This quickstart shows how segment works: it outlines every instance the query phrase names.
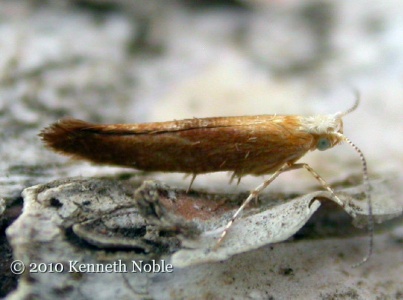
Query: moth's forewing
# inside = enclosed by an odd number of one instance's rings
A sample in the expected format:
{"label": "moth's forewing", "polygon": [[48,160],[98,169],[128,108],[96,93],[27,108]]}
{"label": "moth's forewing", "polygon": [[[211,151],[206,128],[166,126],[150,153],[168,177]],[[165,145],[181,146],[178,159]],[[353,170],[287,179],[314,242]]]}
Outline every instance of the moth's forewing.
{"label": "moth's forewing", "polygon": [[43,131],[41,135],[46,144],[52,149],[75,158],[84,159],[97,163],[124,166],[149,171],[182,172],[195,174],[222,171],[232,171],[238,176],[249,174],[267,174],[277,169],[287,161],[293,162],[302,156],[311,148],[315,139],[310,133],[300,131],[299,116],[283,116],[264,115],[258,116],[195,119],[167,122],[136,124],[96,125],[73,119],[66,119],[54,124]]}

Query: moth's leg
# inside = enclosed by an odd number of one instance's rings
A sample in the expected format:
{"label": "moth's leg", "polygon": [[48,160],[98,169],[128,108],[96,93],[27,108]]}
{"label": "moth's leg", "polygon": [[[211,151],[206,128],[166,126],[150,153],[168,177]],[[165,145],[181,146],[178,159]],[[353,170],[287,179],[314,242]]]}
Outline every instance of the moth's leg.
{"label": "moth's leg", "polygon": [[[342,207],[345,207],[345,205],[335,193],[334,191],[324,179],[317,173],[306,163],[299,163],[290,166],[288,170],[301,168],[305,168],[307,170],[319,181],[322,186],[332,194],[334,201]],[[369,246],[367,255],[359,262],[351,266],[354,268],[359,266],[368,261],[372,254],[373,248],[373,222],[371,200],[369,200],[369,215],[370,220],[368,225],[369,239]],[[364,159],[364,182],[369,182],[366,174],[366,163]],[[369,185],[367,185],[367,198],[370,195],[369,190]],[[362,152],[358,149],[359,153]]]}
{"label": "moth's leg", "polygon": [[283,172],[287,171],[290,167],[288,163],[285,163],[281,168],[274,172],[270,178],[265,181],[253,190],[247,198],[235,213],[224,229],[214,248],[215,249],[217,249],[220,244],[223,240],[227,233],[230,227],[231,227],[235,220],[245,207],[254,199],[260,194],[262,190],[263,190]]}
{"label": "moth's leg", "polygon": [[254,199],[275,179],[282,173],[287,171],[304,168],[310,172],[319,182],[324,188],[330,192],[334,199],[334,201],[342,207],[344,207],[344,204],[335,193],[326,181],[315,171],[307,164],[305,163],[292,164],[286,163],[282,167],[272,174],[272,176],[257,187],[255,188],[235,213],[224,229],[214,248],[217,249],[219,245],[222,241],[226,235],[229,229],[232,225],[236,219],[245,207]]}
{"label": "moth's leg", "polygon": [[191,188],[193,183],[197,176],[197,174],[192,174],[192,177],[189,185],[186,191],[186,193],[190,193],[189,192]]}
{"label": "moth's leg", "polygon": [[323,188],[330,192],[335,202],[342,207],[345,207],[345,205],[335,193],[334,191],[326,181],[311,167],[306,163],[298,163],[290,166],[287,170],[292,170],[297,169],[304,168],[313,175],[314,178],[316,178]]}
{"label": "moth's leg", "polygon": [[240,173],[233,172],[229,181],[229,184],[233,184],[232,183],[235,179],[236,177],[237,179],[237,185],[239,185],[242,177],[243,175],[238,174]]}

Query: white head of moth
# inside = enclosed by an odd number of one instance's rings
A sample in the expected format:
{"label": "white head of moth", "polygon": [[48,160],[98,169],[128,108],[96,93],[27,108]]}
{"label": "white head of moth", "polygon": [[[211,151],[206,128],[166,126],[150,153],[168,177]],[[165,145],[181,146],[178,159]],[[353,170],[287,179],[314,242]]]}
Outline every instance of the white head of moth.
{"label": "white head of moth", "polygon": [[[339,112],[332,115],[320,115],[304,117],[300,117],[301,126],[299,130],[313,134],[322,135],[326,134],[328,137],[319,139],[316,146],[318,150],[323,151],[328,149],[338,144],[343,142],[347,142],[354,147],[357,152],[358,148],[352,144],[350,140],[343,135],[343,123],[342,118],[353,111],[358,107],[359,103],[359,96],[357,93],[355,104],[351,108],[344,112]],[[359,153],[362,151],[358,151]]]}
{"label": "white head of moth", "polygon": [[[359,266],[367,261],[371,257],[373,246],[373,230],[374,224],[371,199],[370,194],[370,187],[367,168],[367,163],[362,151],[343,134],[343,123],[342,118],[353,111],[358,107],[360,100],[359,93],[355,90],[355,104],[348,110],[331,115],[324,115],[310,116],[306,117],[302,116],[299,118],[300,126],[300,131],[306,132],[315,135],[321,136],[312,150],[316,149],[323,151],[333,147],[338,144],[345,142],[349,144],[359,155],[362,164],[363,180],[368,206],[368,218],[369,246],[367,255],[358,263],[353,265],[353,267]],[[334,191],[321,176],[317,173],[306,163],[295,163],[293,164],[286,164],[278,170],[272,174],[270,178],[266,180],[255,189],[251,193],[234,215],[224,229],[215,247],[216,249],[221,242],[234,221],[251,200],[257,197],[280,173],[295,169],[304,168],[310,172],[320,183],[324,188],[330,192],[334,201],[342,207],[346,206],[339,198]]]}

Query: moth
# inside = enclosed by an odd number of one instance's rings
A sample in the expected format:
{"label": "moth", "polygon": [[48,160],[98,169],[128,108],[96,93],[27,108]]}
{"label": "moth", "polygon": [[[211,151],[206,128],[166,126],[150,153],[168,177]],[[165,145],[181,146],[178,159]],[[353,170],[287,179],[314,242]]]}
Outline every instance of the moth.
{"label": "moth", "polygon": [[198,174],[226,171],[232,172],[232,178],[240,179],[246,175],[260,175],[271,174],[271,177],[255,188],[229,221],[217,243],[217,247],[225,236],[232,224],[245,207],[265,189],[277,176],[286,171],[303,168],[309,171],[332,196],[334,201],[343,207],[343,203],[325,180],[307,164],[296,162],[308,152],[316,150],[324,151],[344,142],[348,143],[359,154],[363,167],[363,178],[366,188],[366,195],[369,207],[370,250],[362,262],[367,261],[372,252],[373,228],[372,212],[367,171],[367,164],[362,151],[343,134],[343,117],[356,109],[359,104],[359,96],[357,92],[354,106],[346,111],[328,115],[305,116],[295,115],[265,115],[229,117],[197,118],[154,123],[98,125],[79,120],[67,118],[51,125],[43,130],[40,135],[44,143],[51,149],[62,154],[96,163],[135,168],[143,171],[181,172],[193,175],[189,188]]}

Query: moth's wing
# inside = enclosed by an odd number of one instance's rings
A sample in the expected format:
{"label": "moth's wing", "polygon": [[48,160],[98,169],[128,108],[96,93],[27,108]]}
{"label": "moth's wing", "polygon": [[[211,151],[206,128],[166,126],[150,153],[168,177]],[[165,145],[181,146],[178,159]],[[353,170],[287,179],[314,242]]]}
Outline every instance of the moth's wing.
{"label": "moth's wing", "polygon": [[136,124],[98,125],[72,119],[61,120],[42,131],[41,136],[45,143],[55,151],[77,158],[89,160],[97,163],[117,165],[152,171],[183,172],[195,174],[222,171],[232,171],[239,175],[252,174],[263,174],[271,172],[286,162],[296,160],[307,152],[311,147],[313,139],[312,135],[299,131],[299,119],[295,116],[282,116],[265,115],[257,116],[193,119],[167,122]]}
{"label": "moth's wing", "polygon": [[[312,148],[315,138],[310,134],[300,130],[300,120],[298,116],[284,116],[262,115],[256,116],[204,119],[200,119],[201,126],[187,130],[179,131],[175,136],[186,142],[192,142],[191,146],[184,145],[180,156],[189,159],[188,163],[200,165],[195,173],[199,173],[219,171],[232,171],[239,177],[248,174],[258,175],[271,173],[281,167],[284,163],[296,161]],[[186,153],[193,153],[187,156]],[[177,147],[176,152],[180,152]]]}

